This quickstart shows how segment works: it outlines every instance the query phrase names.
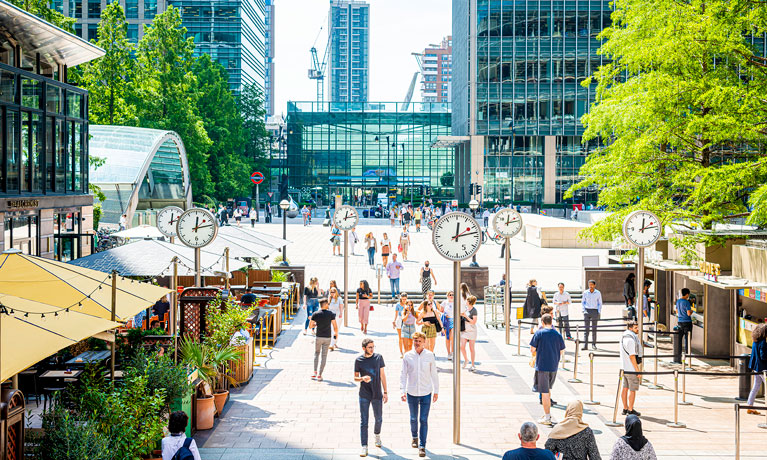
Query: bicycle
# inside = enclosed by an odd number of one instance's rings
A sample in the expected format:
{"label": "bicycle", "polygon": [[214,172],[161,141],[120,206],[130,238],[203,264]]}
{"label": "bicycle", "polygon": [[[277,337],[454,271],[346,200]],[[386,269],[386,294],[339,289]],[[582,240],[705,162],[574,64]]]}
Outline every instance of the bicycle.
{"label": "bicycle", "polygon": [[487,228],[483,231],[482,238],[483,236],[482,242],[483,244],[490,240],[494,242],[499,245],[505,244],[504,243],[504,239],[501,235],[493,234],[490,233],[489,228]]}

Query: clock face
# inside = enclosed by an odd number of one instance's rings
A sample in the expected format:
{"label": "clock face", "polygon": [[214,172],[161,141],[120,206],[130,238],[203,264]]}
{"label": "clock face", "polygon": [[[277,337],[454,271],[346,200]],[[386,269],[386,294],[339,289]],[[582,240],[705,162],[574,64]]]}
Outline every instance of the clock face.
{"label": "clock face", "polygon": [[177,220],[177,235],[183,244],[195,248],[206,246],[214,240],[217,234],[217,226],[215,218],[209,211],[201,208],[196,208],[185,211]]}
{"label": "clock face", "polygon": [[662,231],[661,223],[657,216],[651,212],[647,211],[635,211],[626,217],[623,226],[624,236],[630,243],[638,247],[647,247],[652,245],[660,238]]}
{"label": "clock face", "polygon": [[357,226],[359,219],[359,217],[356,209],[347,205],[339,207],[335,212],[333,217],[333,221],[338,228],[345,231],[350,230]]}
{"label": "clock face", "polygon": [[158,211],[157,216],[157,229],[166,236],[173,237],[177,236],[176,229],[176,224],[180,215],[184,212],[181,208],[174,206],[168,206]]}
{"label": "clock face", "polygon": [[438,252],[444,257],[450,260],[457,261],[468,259],[476,253],[481,245],[481,229],[477,221],[467,214],[460,212],[453,212],[444,215],[435,224],[432,237],[433,243]]}
{"label": "clock face", "polygon": [[505,238],[512,238],[518,233],[519,233],[522,227],[522,218],[518,212],[510,208],[503,208],[496,213],[492,223],[495,233]]}

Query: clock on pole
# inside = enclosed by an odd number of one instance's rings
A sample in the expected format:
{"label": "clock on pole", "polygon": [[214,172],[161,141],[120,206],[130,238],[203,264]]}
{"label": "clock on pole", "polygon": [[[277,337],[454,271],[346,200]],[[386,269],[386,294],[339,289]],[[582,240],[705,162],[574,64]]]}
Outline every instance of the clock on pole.
{"label": "clock on pole", "polygon": [[344,232],[344,276],[343,289],[344,327],[348,326],[348,232],[356,227],[359,221],[359,216],[356,208],[348,205],[338,206],[333,216],[333,222],[338,228]]}
{"label": "clock on pole", "polygon": [[209,244],[216,238],[218,229],[215,217],[208,210],[200,208],[194,208],[186,211],[179,216],[176,226],[176,233],[182,243],[187,246],[195,249],[195,284],[201,288],[200,261],[200,248]]}
{"label": "clock on pole", "polygon": [[156,225],[159,231],[166,236],[173,238],[177,236],[176,230],[177,230],[176,224],[180,216],[184,211],[180,207],[174,206],[168,206],[157,211],[157,221]]}
{"label": "clock on pole", "polygon": [[506,282],[504,294],[504,316],[506,344],[510,344],[510,278],[510,240],[521,231],[523,223],[521,215],[514,209],[507,207],[498,211],[493,218],[492,224],[496,234],[503,237],[505,248],[504,252],[505,266]]}

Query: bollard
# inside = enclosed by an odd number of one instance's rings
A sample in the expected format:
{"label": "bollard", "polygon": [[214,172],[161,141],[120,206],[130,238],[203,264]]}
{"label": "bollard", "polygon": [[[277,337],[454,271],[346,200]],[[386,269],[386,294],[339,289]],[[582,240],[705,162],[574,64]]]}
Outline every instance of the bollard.
{"label": "bollard", "polygon": [[593,365],[594,357],[594,353],[590,351],[589,355],[590,363],[589,375],[590,373],[589,388],[589,400],[583,401],[583,404],[592,405],[599,405],[600,403],[599,401],[595,401],[593,391],[594,369]]}
{"label": "bollard", "polygon": [[258,322],[259,324],[259,353],[255,356],[258,357],[266,357],[267,355],[263,353],[263,343],[264,333],[263,322],[263,318],[259,318]]}
{"label": "bollard", "polygon": [[[764,405],[767,406],[767,371],[763,371],[764,387]],[[766,422],[758,424],[758,428],[765,429],[767,429],[767,415],[766,416]]]}
{"label": "bollard", "polygon": [[575,345],[576,343],[575,351],[576,361],[579,354],[580,346],[579,339],[580,335],[579,330],[579,324],[576,324],[576,336]]}
{"label": "bollard", "polygon": [[682,400],[677,404],[682,405],[691,405],[694,403],[686,401],[686,373],[682,373]]}
{"label": "bollard", "polygon": [[618,427],[623,426],[623,423],[619,423],[616,421],[617,417],[618,408],[619,396],[621,389],[621,385],[623,378],[623,372],[622,368],[619,373],[618,385],[617,385],[615,401],[614,410],[612,421],[605,422],[606,426],[614,427]]}
{"label": "bollard", "polygon": [[266,317],[266,345],[264,348],[268,350],[273,349],[273,346],[269,345],[269,335],[271,332],[271,327],[270,316],[272,315],[267,314]]}
{"label": "bollard", "polygon": [[[582,381],[577,377],[578,359],[578,353],[576,352],[574,360],[573,372],[573,376],[571,379],[567,379],[569,383],[582,383]],[[577,336],[575,342],[576,349],[577,351],[579,344],[579,340]]]}
{"label": "bollard", "polygon": [[674,370],[674,422],[668,422],[666,425],[673,428],[684,428],[687,426],[683,423],[678,422],[678,384],[679,372],[676,370]]}
{"label": "bollard", "polygon": [[521,356],[521,330],[522,320],[518,320],[518,335],[517,352],[517,356]]}
{"label": "bollard", "polygon": [[734,406],[735,412],[735,460],[740,460],[740,404],[736,402]]}
{"label": "bollard", "polygon": [[[687,333],[687,356],[689,360],[689,362],[684,370],[687,371],[691,371],[695,370],[691,367],[692,365],[692,359],[691,357],[693,354],[691,347],[691,338],[692,332]],[[685,364],[684,354],[683,357],[683,368]]]}

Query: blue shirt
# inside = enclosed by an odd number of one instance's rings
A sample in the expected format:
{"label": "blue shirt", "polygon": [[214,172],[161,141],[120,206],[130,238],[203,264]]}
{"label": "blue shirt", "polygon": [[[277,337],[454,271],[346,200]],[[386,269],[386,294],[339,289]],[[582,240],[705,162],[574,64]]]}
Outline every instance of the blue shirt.
{"label": "blue shirt", "polygon": [[582,301],[581,301],[584,312],[584,314],[586,309],[596,309],[601,314],[602,302],[602,298],[601,294],[599,290],[595,289],[593,293],[589,290],[584,291],[582,295]]}
{"label": "blue shirt", "polygon": [[559,332],[552,328],[545,327],[537,330],[530,342],[530,346],[536,347],[536,370],[547,372],[555,372],[557,371],[561,353],[565,348],[565,344],[563,339]]}
{"label": "blue shirt", "polygon": [[556,458],[552,452],[548,450],[537,448],[521,448],[508,451],[504,454],[502,460],[556,460]]}
{"label": "blue shirt", "polygon": [[691,315],[688,315],[688,310],[691,310],[691,302],[687,299],[681,298],[676,301],[677,314],[678,318],[678,322],[683,323],[692,321]]}

